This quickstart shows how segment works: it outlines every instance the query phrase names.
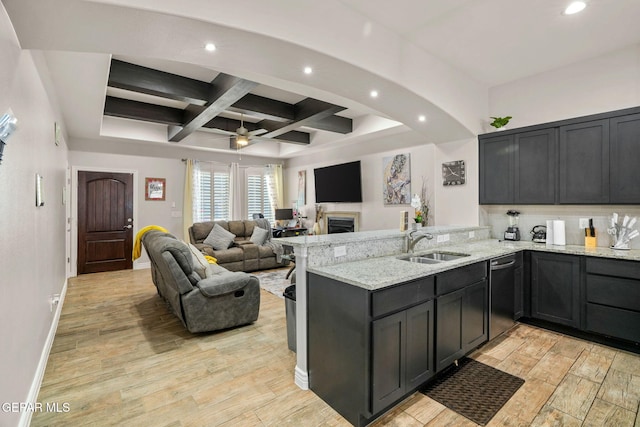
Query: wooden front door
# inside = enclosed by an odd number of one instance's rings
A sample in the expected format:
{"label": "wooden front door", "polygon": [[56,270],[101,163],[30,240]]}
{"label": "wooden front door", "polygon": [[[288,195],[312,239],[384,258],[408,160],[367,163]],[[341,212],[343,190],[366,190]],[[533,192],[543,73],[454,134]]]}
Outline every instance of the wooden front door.
{"label": "wooden front door", "polygon": [[94,172],[78,171],[78,274],[128,269],[132,269],[133,225],[133,175],[128,173]]}

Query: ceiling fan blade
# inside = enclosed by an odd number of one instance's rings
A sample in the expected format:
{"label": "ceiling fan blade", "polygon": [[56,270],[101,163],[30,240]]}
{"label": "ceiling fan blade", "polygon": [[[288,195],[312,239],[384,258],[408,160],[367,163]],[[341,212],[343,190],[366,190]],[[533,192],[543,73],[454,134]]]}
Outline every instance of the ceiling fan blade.
{"label": "ceiling fan blade", "polygon": [[248,132],[249,137],[258,136],[268,132],[268,130],[260,128],[261,129],[257,129],[250,132]]}

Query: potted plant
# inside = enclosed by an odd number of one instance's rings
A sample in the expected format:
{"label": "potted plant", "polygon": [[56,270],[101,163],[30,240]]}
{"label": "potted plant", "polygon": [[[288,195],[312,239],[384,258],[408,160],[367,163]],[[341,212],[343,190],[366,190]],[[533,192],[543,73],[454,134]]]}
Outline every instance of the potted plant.
{"label": "potted plant", "polygon": [[494,120],[489,124],[493,127],[497,129],[503,129],[509,122],[511,118],[512,120],[512,116],[507,116],[505,117],[489,117]]}

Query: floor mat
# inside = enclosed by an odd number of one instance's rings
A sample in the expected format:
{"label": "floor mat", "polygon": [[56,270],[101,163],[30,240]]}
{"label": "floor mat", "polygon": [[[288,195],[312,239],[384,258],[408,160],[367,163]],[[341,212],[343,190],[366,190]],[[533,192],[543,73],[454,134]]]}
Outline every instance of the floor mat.
{"label": "floor mat", "polygon": [[522,379],[469,358],[465,358],[459,361],[458,367],[453,366],[443,373],[420,391],[429,397],[439,402],[463,416],[480,425],[486,425],[500,409],[520,387],[526,381]]}

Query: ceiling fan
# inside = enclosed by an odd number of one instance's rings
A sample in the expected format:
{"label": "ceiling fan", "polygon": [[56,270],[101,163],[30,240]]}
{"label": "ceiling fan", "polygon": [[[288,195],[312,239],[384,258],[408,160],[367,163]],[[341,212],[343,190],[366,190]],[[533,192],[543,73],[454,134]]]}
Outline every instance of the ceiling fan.
{"label": "ceiling fan", "polygon": [[244,127],[243,114],[241,114],[241,120],[240,126],[236,130],[235,137],[235,141],[237,148],[244,147],[248,145],[252,141],[253,137],[268,132],[264,129],[257,129],[253,131],[248,131],[248,129]]}

